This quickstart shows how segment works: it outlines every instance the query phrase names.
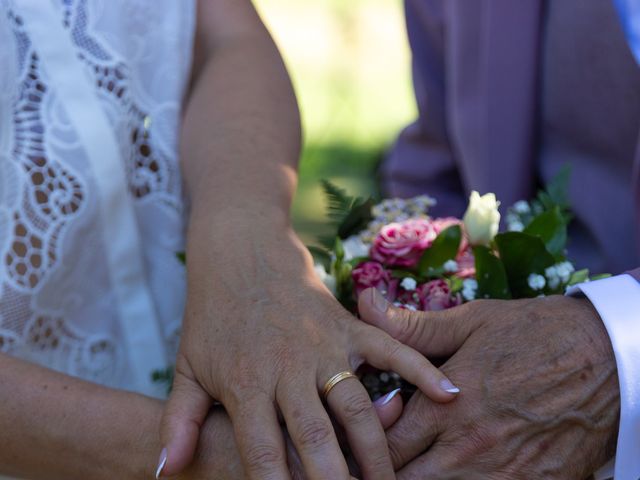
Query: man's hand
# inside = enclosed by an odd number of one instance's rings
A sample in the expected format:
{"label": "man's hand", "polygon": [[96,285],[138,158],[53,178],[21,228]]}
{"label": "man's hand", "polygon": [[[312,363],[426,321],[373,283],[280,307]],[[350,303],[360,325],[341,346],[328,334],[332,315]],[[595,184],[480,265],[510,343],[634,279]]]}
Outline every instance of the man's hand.
{"label": "man's hand", "polygon": [[477,301],[443,312],[411,312],[394,308],[376,309],[366,293],[361,298],[359,308],[363,319],[430,357],[450,357],[441,369],[462,391],[457,401],[446,405],[436,405],[418,392],[409,402],[402,417],[388,432],[391,454],[400,479],[527,479],[585,479],[614,455],[619,414],[619,393],[615,361],[608,337],[599,316],[587,300],[555,296],[537,299],[513,301]]}

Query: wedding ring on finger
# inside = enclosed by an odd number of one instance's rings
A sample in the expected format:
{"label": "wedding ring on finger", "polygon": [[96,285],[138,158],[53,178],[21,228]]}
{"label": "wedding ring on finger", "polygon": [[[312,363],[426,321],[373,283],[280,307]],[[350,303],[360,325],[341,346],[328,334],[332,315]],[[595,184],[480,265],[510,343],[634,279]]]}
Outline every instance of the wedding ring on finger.
{"label": "wedding ring on finger", "polygon": [[350,371],[343,371],[336,374],[329,379],[325,384],[323,388],[322,395],[325,400],[327,400],[328,395],[333,388],[339,383],[347,379],[352,378],[359,379],[356,375]]}

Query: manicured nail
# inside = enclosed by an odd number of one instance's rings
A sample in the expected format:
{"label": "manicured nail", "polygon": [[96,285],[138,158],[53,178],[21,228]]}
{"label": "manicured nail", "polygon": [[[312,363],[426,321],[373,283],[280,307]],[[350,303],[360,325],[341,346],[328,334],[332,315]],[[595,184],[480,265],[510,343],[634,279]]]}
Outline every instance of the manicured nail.
{"label": "manicured nail", "polygon": [[386,313],[388,309],[389,303],[386,299],[377,289],[374,288],[371,290],[372,294],[372,301],[375,308],[382,313]]}
{"label": "manicured nail", "polygon": [[374,402],[380,406],[384,406],[388,404],[401,390],[402,389],[398,388],[388,393],[383,397]]}
{"label": "manicured nail", "polygon": [[166,464],[167,460],[167,450],[168,449],[164,448],[163,449],[160,456],[158,465],[155,476],[156,480],[158,480]]}
{"label": "manicured nail", "polygon": [[456,394],[460,393],[460,389],[454,385],[451,381],[445,378],[440,383],[441,388],[447,393]]}

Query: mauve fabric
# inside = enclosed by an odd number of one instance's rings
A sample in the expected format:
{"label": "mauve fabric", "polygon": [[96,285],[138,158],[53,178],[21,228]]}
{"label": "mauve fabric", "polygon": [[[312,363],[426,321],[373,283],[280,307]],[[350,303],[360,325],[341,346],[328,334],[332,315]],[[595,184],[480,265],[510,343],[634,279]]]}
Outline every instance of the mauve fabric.
{"label": "mauve fabric", "polygon": [[495,192],[505,206],[532,196],[541,182],[547,182],[566,162],[572,165],[570,196],[576,217],[571,235],[570,256],[580,265],[596,271],[621,272],[640,265],[640,136],[640,70],[629,49],[611,0],[566,0],[551,2],[540,0],[406,0],[407,24],[413,53],[414,81],[420,118],[403,132],[381,170],[385,194],[406,197],[428,192],[440,200],[433,213],[437,215],[462,215],[470,189]]}

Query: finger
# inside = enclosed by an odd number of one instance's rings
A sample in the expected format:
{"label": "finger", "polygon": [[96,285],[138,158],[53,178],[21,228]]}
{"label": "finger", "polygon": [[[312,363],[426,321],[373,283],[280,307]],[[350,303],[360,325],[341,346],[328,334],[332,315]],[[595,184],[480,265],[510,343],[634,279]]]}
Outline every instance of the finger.
{"label": "finger", "polygon": [[263,393],[248,393],[244,395],[244,400],[226,408],[229,412],[234,429],[236,441],[247,477],[253,480],[290,480],[291,476],[287,467],[287,463],[285,443],[276,412],[271,399]]}
{"label": "finger", "polygon": [[473,469],[473,475],[462,475],[462,472],[456,473],[458,461],[457,454],[451,447],[447,448],[441,446],[437,444],[431,449],[408,464],[397,473],[398,480],[422,480],[426,478],[430,480],[441,480],[453,478],[485,478],[483,474]]}
{"label": "finger", "polygon": [[364,325],[365,328],[356,337],[356,351],[366,359],[367,363],[381,370],[396,372],[407,381],[417,386],[426,396],[435,401],[443,403],[453,400],[460,391],[451,381],[424,356],[412,348],[405,345],[381,331]]}
{"label": "finger", "polygon": [[304,469],[302,462],[298,453],[288,433],[285,430],[284,434],[287,452],[287,461],[289,470],[291,474],[292,480],[305,480]]}
{"label": "finger", "polygon": [[417,312],[393,307],[374,287],[360,294],[358,304],[358,310],[362,320],[385,331],[394,338],[428,356],[450,356],[458,350],[476,327],[475,319],[467,314],[468,310],[464,306],[437,312]]}
{"label": "finger", "polygon": [[190,369],[177,367],[172,390],[164,410],[161,425],[161,439],[163,447],[156,471],[156,478],[167,477],[176,475],[183,471],[192,461],[195,453],[202,425],[207,415],[212,402],[210,395],[200,386],[191,373]]}
{"label": "finger", "polygon": [[416,393],[408,402],[401,417],[392,427],[387,430],[387,436],[388,446],[394,469],[398,470],[426,451],[434,442],[444,428],[441,419],[437,414],[436,409],[443,407],[434,404],[420,393]]}
{"label": "finger", "polygon": [[311,480],[324,480],[329,478],[338,480],[348,478],[349,474],[346,462],[341,450],[331,421],[319,398],[316,386],[312,384],[305,387],[298,385],[291,385],[278,392],[277,399],[285,420],[289,434],[302,462],[307,477]]}
{"label": "finger", "polygon": [[389,428],[399,419],[403,409],[403,404],[399,388],[398,388],[377,399],[373,404],[384,431]]}
{"label": "finger", "polygon": [[338,421],[344,428],[351,448],[362,473],[363,478],[373,480],[394,478],[394,473],[383,428],[364,386],[355,378],[350,378],[337,384],[327,395],[327,402],[331,410]]}

